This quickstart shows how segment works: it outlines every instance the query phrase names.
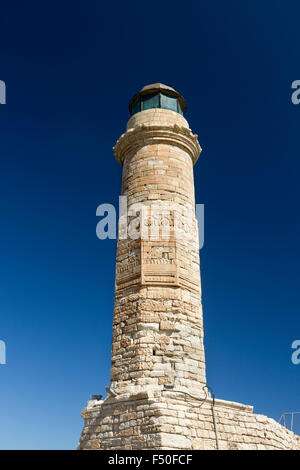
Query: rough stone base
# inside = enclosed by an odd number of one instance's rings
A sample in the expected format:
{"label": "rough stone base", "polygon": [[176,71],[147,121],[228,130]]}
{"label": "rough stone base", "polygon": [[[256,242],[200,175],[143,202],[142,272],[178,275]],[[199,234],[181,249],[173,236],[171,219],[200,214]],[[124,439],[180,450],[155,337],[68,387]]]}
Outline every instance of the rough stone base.
{"label": "rough stone base", "polygon": [[[79,443],[78,449],[119,450],[148,450],[165,449],[200,450],[217,449],[216,432],[213,419],[211,398],[196,400],[187,396],[171,391],[156,390],[152,392],[143,392],[136,395],[107,398],[100,404],[91,403],[82,413],[85,423]],[[271,449],[300,450],[300,437],[279,424],[274,420],[263,415],[253,414],[253,407],[237,403],[220,400],[215,400],[215,410],[217,430],[220,449],[229,450],[258,450]]]}

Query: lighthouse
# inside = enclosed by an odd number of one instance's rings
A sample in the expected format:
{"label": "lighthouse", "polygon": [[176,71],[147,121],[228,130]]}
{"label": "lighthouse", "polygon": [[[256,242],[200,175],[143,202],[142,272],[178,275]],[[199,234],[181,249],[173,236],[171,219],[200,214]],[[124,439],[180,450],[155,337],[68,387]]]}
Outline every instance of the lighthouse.
{"label": "lighthouse", "polygon": [[120,218],[117,245],[114,312],[112,329],[111,376],[104,400],[99,396],[94,396],[82,413],[85,422],[78,449],[118,450],[159,449],[222,449],[296,448],[298,444],[294,434],[265,416],[253,414],[253,406],[216,399],[206,383],[199,249],[199,228],[196,217],[193,169],[202,151],[196,135],[185,118],[186,102],[179,92],[167,85],[156,83],[144,87],[129,102],[130,116],[126,128],[113,149],[115,157],[122,167],[122,202],[126,209]]}

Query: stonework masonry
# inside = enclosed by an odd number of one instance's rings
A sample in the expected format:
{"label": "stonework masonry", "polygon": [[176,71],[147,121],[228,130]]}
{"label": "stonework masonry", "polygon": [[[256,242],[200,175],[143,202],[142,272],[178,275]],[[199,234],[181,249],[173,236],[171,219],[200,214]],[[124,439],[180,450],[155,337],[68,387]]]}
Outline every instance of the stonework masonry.
{"label": "stonework masonry", "polygon": [[[78,449],[196,449],[216,449],[218,444],[220,449],[299,449],[299,438],[270,418],[254,414],[251,406],[220,400],[213,401],[206,388],[205,358],[204,354],[198,231],[195,210],[193,167],[201,152],[197,137],[192,132],[185,118],[173,109],[151,108],[137,112],[129,119],[126,132],[120,138],[114,148],[115,157],[123,166],[122,195],[127,197],[128,217],[123,225],[120,220],[117,249],[113,333],[111,356],[111,389],[104,401],[91,400],[82,413],[85,422]],[[184,104],[184,99],[174,90],[159,83],[145,88],[140,95],[166,92]],[[138,237],[127,236],[130,230],[138,232]]]}
{"label": "stonework masonry", "polygon": [[[125,397],[107,399],[101,404],[93,403],[82,412],[85,424],[80,441],[79,449],[118,450],[154,449],[163,450],[169,449],[190,450],[217,450],[216,432],[212,412],[212,399],[207,399],[200,407],[199,402],[191,399],[187,401],[174,392],[164,392],[155,391],[151,394],[145,392]],[[218,432],[219,450],[299,450],[299,437],[272,419],[263,415],[253,414],[253,407],[242,404],[220,400],[216,400],[215,411]]]}

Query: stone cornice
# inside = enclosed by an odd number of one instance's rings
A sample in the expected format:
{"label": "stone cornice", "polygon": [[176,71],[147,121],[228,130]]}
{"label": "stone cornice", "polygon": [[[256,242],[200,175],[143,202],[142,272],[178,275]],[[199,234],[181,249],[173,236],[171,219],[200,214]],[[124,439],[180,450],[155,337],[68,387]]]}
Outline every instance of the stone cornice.
{"label": "stone cornice", "polygon": [[195,164],[202,150],[198,141],[197,135],[192,133],[190,129],[173,124],[173,126],[163,125],[147,125],[143,124],[143,125],[130,129],[120,137],[113,149],[116,160],[123,164],[126,155],[139,148],[146,145],[157,144],[165,144],[179,147],[190,154],[194,165]]}

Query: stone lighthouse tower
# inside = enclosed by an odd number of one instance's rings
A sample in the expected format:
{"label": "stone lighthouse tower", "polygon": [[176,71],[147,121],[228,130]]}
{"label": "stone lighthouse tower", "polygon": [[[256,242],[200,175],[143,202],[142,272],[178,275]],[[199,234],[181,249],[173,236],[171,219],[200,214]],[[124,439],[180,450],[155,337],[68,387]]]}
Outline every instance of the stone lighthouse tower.
{"label": "stone lighthouse tower", "polygon": [[[193,169],[201,151],[197,138],[190,129],[187,121],[183,116],[186,106],[183,97],[172,88],[158,83],[144,87],[130,102],[129,109],[131,116],[127,124],[127,130],[120,138],[114,148],[115,157],[123,167],[122,182],[122,193],[128,212],[119,223],[119,233],[117,250],[110,392],[101,407],[99,422],[108,422],[110,417],[124,415],[118,426],[114,423],[114,430],[109,432],[109,424],[93,444],[102,448],[122,448],[126,445],[141,448],[152,448],[154,440],[157,445],[161,442],[159,429],[150,424],[149,414],[137,411],[140,401],[146,406],[157,403],[157,397],[166,398],[167,388],[187,392],[200,398],[204,396],[203,387],[206,383],[205,373],[199,256],[198,229],[195,214],[195,203]],[[124,418],[129,412],[134,422],[139,417],[140,425],[124,429]]]}
{"label": "stone lighthouse tower", "polygon": [[197,137],[191,130],[183,115],[186,107],[183,97],[173,88],[157,83],[145,87],[130,100],[129,109],[131,115],[125,133],[121,135],[114,148],[115,157],[122,166],[122,204],[125,209],[119,221],[115,284],[115,297],[111,359],[111,382],[104,400],[91,400],[83,412],[85,423],[78,449],[192,449],[215,448],[219,445],[215,410],[211,406],[218,407],[219,413],[233,412],[251,414],[251,407],[222,401],[215,402],[207,393],[206,383],[201,296],[198,225],[196,221],[193,168],[201,152]]}
{"label": "stone lighthouse tower", "polygon": [[198,394],[205,383],[205,372],[197,227],[195,215],[193,168],[201,150],[197,140],[197,136],[193,135],[183,115],[185,103],[182,97],[173,89],[161,84],[155,84],[146,87],[131,100],[129,108],[132,116],[128,123],[126,133],[121,136],[114,149],[116,158],[123,165],[122,195],[126,197],[128,216],[120,223],[117,256],[114,318],[112,352],[111,387],[117,394],[130,394],[148,390],[161,390],[165,384]]}

